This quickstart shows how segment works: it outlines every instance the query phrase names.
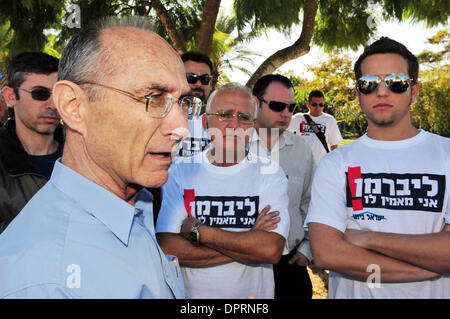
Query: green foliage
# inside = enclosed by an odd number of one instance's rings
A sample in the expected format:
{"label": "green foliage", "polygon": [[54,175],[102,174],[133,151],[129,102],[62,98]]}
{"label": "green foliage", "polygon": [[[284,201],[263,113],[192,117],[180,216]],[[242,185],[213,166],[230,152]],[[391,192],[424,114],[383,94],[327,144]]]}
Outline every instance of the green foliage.
{"label": "green foliage", "polygon": [[422,64],[431,65],[430,69],[421,72],[420,79],[421,86],[418,97],[412,107],[411,114],[411,118],[415,126],[443,136],[450,137],[450,65],[448,60],[450,36],[448,29],[436,32],[438,33],[427,41],[438,46],[444,46],[444,49],[438,52],[425,51],[418,55]]}
{"label": "green foliage", "polygon": [[319,12],[315,27],[312,41],[317,45],[322,46],[326,52],[330,52],[336,49],[348,49],[357,50],[359,46],[368,42],[374,34],[375,28],[371,28],[368,22],[372,12],[369,11],[368,1],[347,1],[323,0],[319,2]]}
{"label": "green foliage", "polygon": [[48,28],[54,27],[58,17],[65,2],[56,0],[38,0],[34,1],[28,0],[9,0],[7,1],[0,1],[0,21],[5,22],[9,22],[9,28],[5,37],[1,39],[3,49],[10,55],[15,55],[21,52],[35,50],[39,51],[43,49],[47,40],[46,36],[44,35],[43,31]]}
{"label": "green foliage", "polygon": [[234,10],[237,20],[237,24],[238,32],[241,33],[248,24],[255,33],[258,30],[264,30],[268,28],[274,28],[285,33],[289,33],[292,26],[300,22],[299,14],[304,4],[305,0],[234,0]]}

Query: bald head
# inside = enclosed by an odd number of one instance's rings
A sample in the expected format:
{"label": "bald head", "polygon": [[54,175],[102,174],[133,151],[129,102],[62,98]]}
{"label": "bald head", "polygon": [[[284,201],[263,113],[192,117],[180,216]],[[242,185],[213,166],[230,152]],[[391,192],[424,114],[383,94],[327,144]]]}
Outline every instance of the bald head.
{"label": "bald head", "polygon": [[[71,38],[68,44],[63,51],[58,71],[58,80],[68,80],[75,83],[80,84],[88,82],[104,82],[106,78],[113,76],[119,76],[127,71],[129,63],[125,63],[131,56],[136,63],[141,64],[145,62],[139,59],[145,56],[145,52],[150,53],[155,56],[168,55],[173,59],[179,60],[182,67],[182,62],[178,55],[166,41],[158,35],[150,30],[153,28],[149,25],[148,20],[142,17],[132,17],[135,19],[128,19],[122,20],[111,18],[83,30]],[[90,99],[95,99],[96,87],[90,87],[88,90],[88,95]],[[129,53],[133,50],[133,54]]]}

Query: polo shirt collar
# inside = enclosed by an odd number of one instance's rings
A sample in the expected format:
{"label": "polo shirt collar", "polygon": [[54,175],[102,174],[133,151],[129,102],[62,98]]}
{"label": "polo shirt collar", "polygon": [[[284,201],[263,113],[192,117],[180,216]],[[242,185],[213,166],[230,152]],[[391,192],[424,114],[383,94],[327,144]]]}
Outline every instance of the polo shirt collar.
{"label": "polo shirt collar", "polygon": [[128,245],[128,242],[135,212],[135,208],[114,194],[66,166],[57,159],[52,173],[50,181],[57,188],[71,198],[86,211],[92,215],[106,226],[124,245]]}
{"label": "polo shirt collar", "polygon": [[[284,131],[280,136],[277,142],[276,147],[278,144],[279,149],[281,149],[286,145],[293,145],[294,143],[292,137],[287,131]],[[258,134],[256,130],[257,129],[255,129],[251,137],[249,142],[251,143],[258,142],[262,144],[265,148],[267,148],[264,142]],[[273,152],[274,148],[272,148]]]}

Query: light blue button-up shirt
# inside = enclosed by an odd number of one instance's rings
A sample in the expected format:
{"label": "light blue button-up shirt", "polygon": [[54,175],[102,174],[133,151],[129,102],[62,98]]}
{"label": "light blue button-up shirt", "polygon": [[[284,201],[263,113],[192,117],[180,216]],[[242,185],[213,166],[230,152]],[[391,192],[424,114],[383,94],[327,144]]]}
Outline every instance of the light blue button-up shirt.
{"label": "light blue button-up shirt", "polygon": [[144,189],[137,196],[134,207],[118,197],[57,161],[50,180],[30,201],[0,236],[0,297],[5,298],[184,298],[184,289],[178,262],[175,257],[164,255],[156,240],[154,229],[152,194]]}

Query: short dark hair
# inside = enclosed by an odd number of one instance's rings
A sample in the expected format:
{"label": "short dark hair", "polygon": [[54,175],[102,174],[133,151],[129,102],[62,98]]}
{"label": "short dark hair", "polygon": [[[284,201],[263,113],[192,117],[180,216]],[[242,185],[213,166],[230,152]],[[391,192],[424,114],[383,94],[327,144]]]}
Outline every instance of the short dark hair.
{"label": "short dark hair", "polygon": [[255,84],[253,88],[253,95],[259,98],[263,96],[265,93],[268,86],[273,82],[278,82],[282,84],[286,87],[289,88],[294,88],[290,79],[282,75],[278,74],[267,74],[258,79]]}
{"label": "short dark hair", "polygon": [[199,63],[204,63],[208,65],[212,74],[213,70],[213,66],[211,61],[209,57],[204,54],[197,51],[190,51],[184,53],[180,56],[183,62],[189,61],[193,61]]}
{"label": "short dark hair", "polygon": [[[25,80],[25,73],[32,73],[49,75],[58,71],[59,60],[54,57],[42,52],[23,52],[13,57],[9,63],[7,67],[6,86],[14,88],[18,88]],[[16,98],[20,98],[17,95]]]}
{"label": "short dark hair", "polygon": [[308,102],[311,102],[312,98],[324,98],[324,94],[319,90],[314,90],[310,92],[308,98]]}
{"label": "short dark hair", "polygon": [[413,54],[402,44],[398,42],[387,37],[381,37],[381,38],[365,48],[363,52],[356,62],[354,66],[354,72],[357,80],[362,76],[361,65],[364,59],[370,55],[379,54],[391,53],[400,55],[407,60],[408,66],[408,75],[412,78],[414,83],[417,82],[419,71],[419,66],[417,57]]}

